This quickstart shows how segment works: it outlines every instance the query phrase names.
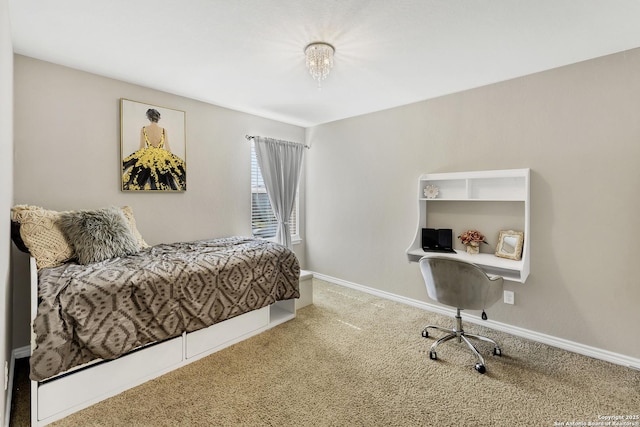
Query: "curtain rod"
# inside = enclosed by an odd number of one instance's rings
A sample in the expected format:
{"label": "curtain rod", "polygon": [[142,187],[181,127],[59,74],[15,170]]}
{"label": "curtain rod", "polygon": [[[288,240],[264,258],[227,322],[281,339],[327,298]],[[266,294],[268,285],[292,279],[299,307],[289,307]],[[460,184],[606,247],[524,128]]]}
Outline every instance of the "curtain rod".
{"label": "curtain rod", "polygon": [[[245,135],[245,138],[248,140],[254,139],[255,138],[259,136]],[[297,144],[298,144],[300,143],[295,142],[285,141],[280,140],[280,141],[285,142]],[[304,144],[300,144],[301,145],[302,145],[309,150],[310,146]]]}

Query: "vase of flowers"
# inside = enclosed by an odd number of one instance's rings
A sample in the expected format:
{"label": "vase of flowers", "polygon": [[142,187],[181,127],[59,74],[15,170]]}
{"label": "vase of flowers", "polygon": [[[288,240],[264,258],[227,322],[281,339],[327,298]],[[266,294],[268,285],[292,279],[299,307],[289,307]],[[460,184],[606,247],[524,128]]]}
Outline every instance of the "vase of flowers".
{"label": "vase of flowers", "polygon": [[480,243],[488,244],[485,240],[485,236],[480,232],[476,230],[468,230],[457,237],[465,245],[467,253],[472,254],[479,254],[479,249]]}

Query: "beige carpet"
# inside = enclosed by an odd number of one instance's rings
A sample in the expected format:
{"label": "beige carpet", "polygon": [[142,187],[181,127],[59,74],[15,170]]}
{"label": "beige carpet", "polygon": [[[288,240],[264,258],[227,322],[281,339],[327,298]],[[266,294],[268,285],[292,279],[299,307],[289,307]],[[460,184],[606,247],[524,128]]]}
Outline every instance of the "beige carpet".
{"label": "beige carpet", "polygon": [[452,340],[438,349],[439,361],[429,360],[428,349],[433,340],[420,337],[421,330],[428,323],[451,325],[452,319],[349,289],[314,280],[314,304],[299,311],[297,318],[271,330],[61,420],[55,426],[439,426],[556,426],[562,423],[599,423],[607,416],[640,414],[640,372],[468,324],[466,330],[496,337],[503,350],[503,357],[491,356],[492,346],[479,346],[487,361],[487,373],[482,375],[473,370],[474,358],[462,345]]}

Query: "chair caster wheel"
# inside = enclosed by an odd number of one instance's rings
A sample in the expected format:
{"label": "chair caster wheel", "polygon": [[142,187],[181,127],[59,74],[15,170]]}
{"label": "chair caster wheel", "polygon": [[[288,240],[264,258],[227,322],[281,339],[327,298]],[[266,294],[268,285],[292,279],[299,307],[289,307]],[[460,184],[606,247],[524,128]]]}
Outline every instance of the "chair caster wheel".
{"label": "chair caster wheel", "polygon": [[437,360],[437,355],[435,351],[430,351],[429,356],[431,360]]}
{"label": "chair caster wheel", "polygon": [[499,347],[495,347],[493,351],[493,355],[498,356],[502,356],[501,349]]}
{"label": "chair caster wheel", "polygon": [[480,373],[480,374],[484,374],[486,371],[486,370],[485,366],[479,363],[476,363],[474,367],[476,371]]}
{"label": "chair caster wheel", "polygon": [[422,332],[422,337],[427,338],[429,337],[428,331],[425,328]]}

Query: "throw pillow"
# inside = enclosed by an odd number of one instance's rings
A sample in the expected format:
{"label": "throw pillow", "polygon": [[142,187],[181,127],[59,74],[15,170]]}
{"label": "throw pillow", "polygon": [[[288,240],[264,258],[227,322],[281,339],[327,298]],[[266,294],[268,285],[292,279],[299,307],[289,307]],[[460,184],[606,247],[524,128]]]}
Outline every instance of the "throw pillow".
{"label": "throw pillow", "polygon": [[68,243],[57,223],[60,213],[55,211],[43,209],[42,207],[25,205],[18,205],[12,208],[11,215],[11,219],[19,223],[20,227],[19,233],[25,245],[31,254],[36,260],[37,269],[48,267],[57,267],[73,257],[73,249]]}
{"label": "throw pillow", "polygon": [[146,248],[150,247],[143,238],[137,228],[136,221],[134,217],[132,208],[128,206],[122,206],[122,210],[127,220],[130,229],[137,241],[140,249]]}
{"label": "throw pillow", "polygon": [[139,245],[130,228],[122,210],[116,206],[89,211],[77,211],[61,213],[58,221],[58,225],[73,248],[80,264],[89,264],[116,257],[137,253],[139,249]]}

